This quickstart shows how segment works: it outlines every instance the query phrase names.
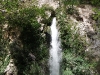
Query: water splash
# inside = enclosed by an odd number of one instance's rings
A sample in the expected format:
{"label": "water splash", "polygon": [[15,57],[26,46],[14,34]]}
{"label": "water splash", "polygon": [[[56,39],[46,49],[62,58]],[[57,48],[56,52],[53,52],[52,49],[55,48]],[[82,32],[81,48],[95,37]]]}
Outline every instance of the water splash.
{"label": "water splash", "polygon": [[58,39],[59,35],[56,25],[56,17],[54,17],[52,21],[51,30],[51,43],[50,56],[49,62],[50,64],[50,75],[59,75],[60,74],[60,70],[59,72],[60,68],[61,54],[60,44],[59,37]]}

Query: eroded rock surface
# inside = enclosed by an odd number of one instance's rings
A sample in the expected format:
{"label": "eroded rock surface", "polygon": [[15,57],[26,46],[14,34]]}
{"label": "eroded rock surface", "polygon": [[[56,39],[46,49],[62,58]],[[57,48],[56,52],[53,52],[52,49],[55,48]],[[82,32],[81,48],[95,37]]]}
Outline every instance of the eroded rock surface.
{"label": "eroded rock surface", "polygon": [[38,0],[38,6],[41,7],[43,6],[41,5],[47,5],[51,7],[53,7],[54,10],[58,8],[59,6],[59,0]]}
{"label": "eroded rock surface", "polygon": [[[100,57],[100,39],[97,29],[95,25],[96,25],[96,21],[91,18],[91,15],[94,14],[93,9],[94,8],[90,5],[82,5],[82,8],[81,6],[75,7],[76,11],[77,9],[78,17],[72,16],[70,16],[70,18],[73,22],[77,24],[76,26],[79,30],[80,36],[86,39],[86,41],[88,44],[87,49],[85,50],[90,57],[95,57],[93,58],[97,60],[95,61],[98,61]],[[77,19],[79,16],[82,20],[79,19],[78,21]]]}
{"label": "eroded rock surface", "polygon": [[17,71],[18,73],[17,68],[16,65],[15,67],[14,60],[13,59],[10,59],[10,61],[4,72],[5,72],[5,75],[17,75]]}

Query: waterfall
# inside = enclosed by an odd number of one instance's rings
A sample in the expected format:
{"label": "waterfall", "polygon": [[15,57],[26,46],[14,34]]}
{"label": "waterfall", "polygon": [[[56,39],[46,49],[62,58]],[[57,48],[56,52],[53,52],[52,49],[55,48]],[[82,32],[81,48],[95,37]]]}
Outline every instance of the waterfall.
{"label": "waterfall", "polygon": [[56,17],[54,17],[52,21],[51,30],[51,42],[50,55],[49,61],[50,65],[50,75],[59,75],[60,74],[60,70],[59,72],[60,68],[61,54],[60,44],[59,37],[58,39],[59,35],[56,25]]}

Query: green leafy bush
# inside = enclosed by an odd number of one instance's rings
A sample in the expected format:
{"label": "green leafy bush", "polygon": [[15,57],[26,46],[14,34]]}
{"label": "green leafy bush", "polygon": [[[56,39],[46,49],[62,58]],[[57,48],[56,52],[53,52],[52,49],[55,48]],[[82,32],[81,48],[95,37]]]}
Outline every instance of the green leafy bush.
{"label": "green leafy bush", "polygon": [[79,4],[79,1],[81,0],[62,0],[62,3],[65,5],[73,5],[71,6]]}
{"label": "green leafy bush", "polygon": [[83,1],[79,0],[62,0],[62,2],[65,6],[69,6],[73,7],[73,5],[88,4],[90,4],[94,6],[99,6],[100,5],[99,0],[81,0]]}
{"label": "green leafy bush", "polygon": [[93,9],[95,13],[95,14],[92,15],[92,18],[97,21],[99,19],[100,15],[100,10],[96,8],[94,9]]}
{"label": "green leafy bush", "polygon": [[68,75],[68,72],[73,73],[69,75],[91,75],[90,70],[89,66],[90,68],[90,64],[88,64],[86,60],[80,56],[76,56],[74,53],[68,52],[67,53],[68,49],[67,51],[63,53],[63,64],[61,64],[65,66],[62,66],[63,70],[63,75],[64,75],[64,73],[65,71],[67,75]]}

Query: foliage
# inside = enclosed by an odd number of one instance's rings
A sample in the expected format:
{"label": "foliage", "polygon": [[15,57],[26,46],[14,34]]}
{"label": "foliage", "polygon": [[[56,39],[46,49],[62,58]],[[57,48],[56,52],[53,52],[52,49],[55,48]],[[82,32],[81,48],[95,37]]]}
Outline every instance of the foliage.
{"label": "foliage", "polygon": [[90,4],[94,6],[99,6],[100,5],[99,0],[88,0],[90,1],[85,0],[84,1],[80,1],[80,3],[84,4],[82,3],[86,4]]}
{"label": "foliage", "polygon": [[5,20],[4,14],[1,12],[0,13],[0,24],[2,24]]}
{"label": "foliage", "polygon": [[[9,14],[8,18],[8,22],[13,25],[15,25],[19,26],[17,25],[22,26],[30,25],[34,24],[34,25],[34,26],[38,26],[37,23],[38,25],[37,18],[40,16],[45,16],[44,11],[44,9],[40,9],[37,7],[29,7],[31,8],[26,8],[18,11],[12,12],[14,13]],[[35,25],[34,23],[35,23],[37,24]]]}
{"label": "foliage", "polygon": [[85,45],[86,44],[84,39],[83,41],[79,35],[78,30],[75,26],[74,24],[74,26],[70,24],[72,23],[64,18],[67,17],[64,13],[63,15],[58,15],[60,16],[60,20],[58,21],[59,25],[63,25],[60,27],[61,35],[62,42],[62,46],[65,50],[66,46],[70,51],[72,51],[76,53],[77,51],[77,55],[83,55],[84,57],[84,53]]}
{"label": "foliage", "polygon": [[[67,51],[63,53],[63,56],[64,58],[63,58],[63,64],[64,66],[62,67],[65,73],[66,72],[66,74],[68,74],[68,72],[73,73],[69,75],[91,75],[91,73],[90,73],[90,68],[89,67],[92,66],[86,62],[84,58],[81,57],[81,56],[76,56],[75,54]],[[67,71],[67,72],[66,71]],[[64,75],[64,74],[63,74]]]}
{"label": "foliage", "polygon": [[[32,7],[30,8],[26,8],[19,11],[18,13],[16,12],[9,14],[8,18],[8,22],[11,27],[16,27],[16,26],[21,28],[21,34],[19,38],[21,41],[23,45],[23,49],[20,48],[20,49],[14,45],[16,45],[16,43],[11,44],[10,47],[11,53],[11,57],[16,60],[15,63],[16,64],[19,71],[18,74],[30,75],[31,74],[38,74],[36,75],[40,74],[40,70],[42,70],[41,65],[38,64],[41,64],[41,61],[47,58],[47,47],[46,49],[45,44],[43,43],[44,41],[43,37],[41,37],[41,34],[39,29],[40,27],[40,23],[38,23],[37,18],[40,16],[44,17],[45,16],[44,12],[44,8],[42,9],[43,8],[39,9],[38,7]],[[30,52],[33,56],[36,56],[33,58],[29,56]],[[34,64],[34,65],[31,64],[35,63]],[[45,45],[41,45],[43,44],[44,44]]]}
{"label": "foliage", "polygon": [[91,4],[97,6],[99,6],[100,5],[99,0],[91,0]]}
{"label": "foliage", "polygon": [[79,4],[79,1],[81,0],[62,0],[62,3],[65,5],[72,5],[72,8],[74,4],[75,5]]}
{"label": "foliage", "polygon": [[[58,23],[58,24],[60,27],[60,29],[59,29],[61,33],[60,35],[62,44],[63,56],[62,63],[61,67],[62,65],[61,69],[62,67],[62,75],[91,75],[91,71],[90,71],[92,67],[91,65],[94,63],[89,63],[88,60],[84,59],[86,58],[85,50],[86,46],[86,44],[85,40],[81,38],[78,32],[78,28],[76,28],[76,25],[72,23],[73,22],[68,19],[67,18],[67,13],[64,11],[60,13],[57,13]],[[55,11],[59,12],[61,12],[59,11],[63,9],[59,9]]]}
{"label": "foliage", "polygon": [[100,14],[100,10],[96,8],[94,9],[93,9],[95,13],[95,14],[92,15],[92,18],[97,21],[98,19],[99,21]]}
{"label": "foliage", "polygon": [[17,0],[3,0],[5,1],[1,0],[0,3],[2,5],[1,8],[8,10],[16,10],[17,9],[19,5],[19,1]]}
{"label": "foliage", "polygon": [[69,6],[67,7],[73,8],[74,5],[87,4],[93,5],[94,6],[99,7],[100,3],[99,0],[87,0],[89,1],[85,0],[80,1],[82,0],[63,0],[60,2],[63,2],[61,3],[65,5],[63,6]]}
{"label": "foliage", "polygon": [[[3,75],[5,69],[9,63],[10,57],[9,55],[7,56],[4,55],[4,52],[1,57],[2,58],[3,58],[0,62],[0,75]],[[1,52],[1,51],[0,50],[0,52]]]}
{"label": "foliage", "polygon": [[[14,62],[18,69],[18,75],[48,75],[49,71],[48,70],[47,62],[48,56],[49,55],[48,52],[45,39],[42,36],[41,38],[41,33],[39,29],[41,25],[37,20],[40,16],[41,17],[44,19],[46,19],[46,17],[45,10],[52,11],[52,8],[44,5],[41,9],[36,6],[27,7],[21,6],[21,4],[19,0],[0,0],[0,24],[6,23],[7,22],[9,24],[8,29],[9,30],[10,28],[13,29],[17,27],[20,28],[20,35],[17,39],[21,41],[21,43],[23,46],[22,48],[20,47],[18,42],[16,42],[16,41],[11,44],[8,44],[8,40],[10,39],[4,40],[2,37],[2,29],[0,29],[0,74],[2,73],[8,64],[9,63],[9,59],[13,58],[15,60]],[[95,5],[100,5],[98,2],[98,0],[92,0],[85,2],[86,1],[74,0],[62,0],[63,5],[64,3],[64,8],[62,7],[56,10],[56,15],[58,19],[58,24],[60,28],[61,36],[60,34],[62,44],[63,54],[63,58],[61,70],[63,75],[90,75],[90,70],[93,65],[87,61],[85,59],[85,52],[84,52],[86,44],[83,39],[80,38],[76,28],[74,24],[74,27],[67,18],[66,8],[67,8],[66,6],[68,6],[67,12],[73,14],[74,10],[74,5],[77,5],[83,3],[87,3]],[[100,17],[100,13],[99,11],[95,11],[98,13],[94,16],[94,19],[98,19]],[[10,56],[7,56],[7,48],[10,50],[11,54]],[[30,52],[34,57],[34,58],[29,56]]]}
{"label": "foliage", "polygon": [[3,34],[2,29],[2,25],[1,23],[0,30],[0,75],[2,75],[2,73],[3,73],[5,69],[8,64],[9,60],[9,55],[7,55],[7,50],[5,45],[6,43],[4,39],[3,41],[2,34]]}
{"label": "foliage", "polygon": [[[41,37],[41,33],[39,29],[41,25],[40,24],[37,20],[39,17],[45,18],[43,17],[46,17],[45,12],[45,7],[41,8],[36,7],[38,6],[25,7],[21,8],[20,3],[18,0],[6,0],[5,2],[1,1],[2,8],[0,9],[4,10],[3,9],[7,11],[5,12],[0,12],[0,23],[2,23],[2,24],[6,22],[9,24],[8,29],[7,29],[9,32],[15,28],[19,28],[20,32],[21,35],[16,39],[18,40],[8,45],[6,42],[4,45],[5,45],[4,48],[6,47],[9,48],[11,54],[9,58],[10,59],[14,59],[14,62],[17,67],[18,71],[18,74],[25,75],[32,75],[30,74],[37,75],[42,75],[46,73],[44,72],[46,72],[48,68],[46,68],[47,66],[48,65],[42,66],[43,65],[46,64],[46,60],[44,59],[47,59],[48,55],[48,51],[43,37]],[[5,54],[4,58],[2,57],[0,57],[4,59],[1,59],[0,60],[4,61],[2,62],[0,62],[0,67],[1,65],[0,69],[3,71],[0,71],[0,73],[4,72],[4,70],[8,64],[9,62],[9,60],[7,60],[5,61],[6,56],[8,55],[6,51],[6,54]],[[20,45],[23,44],[23,48],[20,47],[18,41],[19,40],[21,41]],[[4,55],[4,53],[5,51],[0,49],[0,53]],[[34,56],[35,57],[31,57],[29,54],[32,53],[30,54]],[[5,41],[8,42],[9,38]],[[16,33],[18,32],[15,32],[15,35],[17,35]],[[45,68],[43,69],[42,67],[43,67]],[[4,40],[3,38],[2,40]],[[4,41],[2,42],[4,43]],[[13,37],[13,34],[12,35]],[[2,38],[2,35],[1,36]]]}

